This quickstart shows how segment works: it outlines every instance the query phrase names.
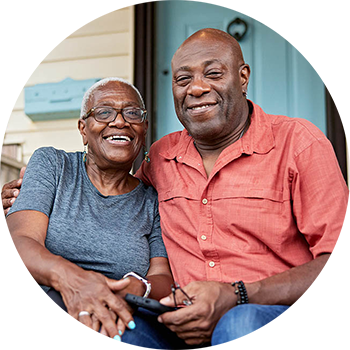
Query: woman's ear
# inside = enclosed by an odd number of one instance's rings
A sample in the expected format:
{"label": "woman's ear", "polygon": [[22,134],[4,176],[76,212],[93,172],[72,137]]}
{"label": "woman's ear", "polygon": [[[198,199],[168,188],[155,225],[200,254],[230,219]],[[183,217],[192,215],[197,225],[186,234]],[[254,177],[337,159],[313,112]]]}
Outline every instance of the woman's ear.
{"label": "woman's ear", "polygon": [[78,121],[78,128],[83,140],[83,144],[86,145],[88,142],[86,132],[86,120],[80,119]]}

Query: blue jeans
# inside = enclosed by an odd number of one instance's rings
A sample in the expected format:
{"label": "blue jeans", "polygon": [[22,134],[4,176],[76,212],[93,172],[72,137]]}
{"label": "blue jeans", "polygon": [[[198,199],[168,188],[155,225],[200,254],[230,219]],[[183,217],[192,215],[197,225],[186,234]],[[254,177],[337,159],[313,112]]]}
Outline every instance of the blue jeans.
{"label": "blue jeans", "polygon": [[211,349],[216,350],[236,349],[253,350],[290,350],[291,346],[291,331],[290,306],[248,304],[237,306],[227,312],[220,320],[216,326],[212,336],[211,344],[207,343],[202,345],[192,346],[187,345],[171,331],[157,321],[157,315],[141,308],[134,315],[136,327],[133,331],[127,330],[122,338],[122,350],[129,350],[139,349],[146,350],[173,350],[177,349],[200,350],[207,350]]}

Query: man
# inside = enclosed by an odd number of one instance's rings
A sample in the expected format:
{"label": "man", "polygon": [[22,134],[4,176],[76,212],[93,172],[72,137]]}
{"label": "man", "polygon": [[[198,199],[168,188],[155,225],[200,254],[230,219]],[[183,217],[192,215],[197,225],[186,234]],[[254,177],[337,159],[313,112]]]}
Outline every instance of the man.
{"label": "man", "polygon": [[[173,91],[176,114],[186,130],[165,136],[150,148],[150,162],[144,162],[137,174],[144,182],[153,185],[158,192],[163,235],[174,277],[191,299],[192,305],[159,316],[159,320],[189,344],[194,345],[210,342],[214,345],[235,339],[259,328],[280,315],[304,293],[324,267],[337,240],[345,214],[348,196],[348,190],[343,179],[331,146],[323,134],[308,121],[265,114],[259,107],[246,99],[250,68],[244,61],[239,45],[231,36],[219,30],[205,29],[195,33],[182,44],[172,59]],[[3,193],[3,204],[5,208],[13,190],[5,186]],[[186,297],[176,289],[176,301],[180,305]],[[162,300],[163,304],[174,305],[171,296]]]}

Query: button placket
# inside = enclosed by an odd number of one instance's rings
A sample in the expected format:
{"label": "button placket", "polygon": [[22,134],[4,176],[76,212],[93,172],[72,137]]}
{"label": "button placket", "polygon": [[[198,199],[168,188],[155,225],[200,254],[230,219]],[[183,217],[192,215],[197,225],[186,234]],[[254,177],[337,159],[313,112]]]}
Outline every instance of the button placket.
{"label": "button placket", "polygon": [[197,241],[198,239],[199,246],[203,254],[205,261],[203,261],[206,267],[206,275],[209,280],[220,280],[221,276],[220,258],[218,254],[217,250],[212,241],[213,237],[212,236],[214,227],[213,218],[212,207],[213,203],[212,200],[212,196],[214,188],[215,179],[212,178],[207,185],[205,189],[201,194],[200,205],[200,215],[202,219],[200,228],[198,232]]}

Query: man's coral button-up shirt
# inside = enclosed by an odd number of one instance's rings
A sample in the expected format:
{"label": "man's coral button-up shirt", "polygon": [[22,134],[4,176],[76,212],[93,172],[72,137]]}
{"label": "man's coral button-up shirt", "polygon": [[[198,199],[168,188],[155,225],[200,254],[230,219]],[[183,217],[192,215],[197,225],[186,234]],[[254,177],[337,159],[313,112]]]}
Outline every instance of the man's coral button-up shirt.
{"label": "man's coral button-up shirt", "polygon": [[147,184],[151,184],[158,192],[162,232],[174,278],[183,286],[194,280],[206,280],[229,282],[241,279],[247,283],[263,279],[307,262],[324,253],[332,252],[344,220],[348,197],[348,191],[330,143],[320,130],[306,120],[265,114],[259,106],[252,104],[251,125],[242,138],[222,151],[209,177],[207,177],[200,154],[195,147],[193,139],[186,130],[165,136],[150,147],[150,163],[144,162],[137,175]]}

